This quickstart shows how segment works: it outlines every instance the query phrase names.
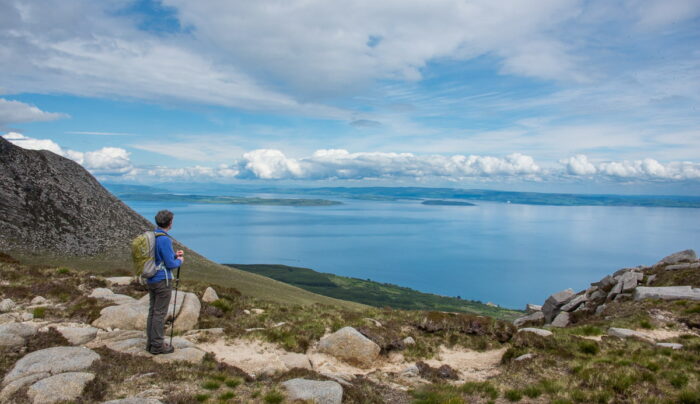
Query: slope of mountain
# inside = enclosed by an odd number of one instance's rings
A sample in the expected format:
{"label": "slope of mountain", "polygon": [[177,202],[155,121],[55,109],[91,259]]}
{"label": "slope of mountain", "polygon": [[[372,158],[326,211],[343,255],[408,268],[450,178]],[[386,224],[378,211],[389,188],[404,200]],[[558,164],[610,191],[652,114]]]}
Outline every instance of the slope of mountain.
{"label": "slope of mountain", "polygon": [[[0,137],[0,251],[4,251],[26,263],[60,265],[108,273],[131,272],[129,244],[131,239],[140,233],[153,227],[150,222],[135,212],[106,190],[93,176],[77,163],[48,151],[25,150]],[[182,271],[183,280],[198,280],[238,289],[242,294],[278,302],[304,304],[320,303],[356,308],[362,305],[321,296],[271,279],[214,263],[175,241],[177,247],[186,251],[187,259]]]}

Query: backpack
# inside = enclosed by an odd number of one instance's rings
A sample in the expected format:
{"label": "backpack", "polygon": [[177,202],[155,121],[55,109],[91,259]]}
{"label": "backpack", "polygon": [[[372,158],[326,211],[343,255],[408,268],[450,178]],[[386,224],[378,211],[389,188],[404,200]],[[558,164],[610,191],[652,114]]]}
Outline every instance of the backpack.
{"label": "backpack", "polygon": [[131,244],[132,252],[132,257],[135,274],[141,285],[145,284],[147,280],[153,277],[161,268],[155,265],[155,241],[157,237],[166,236],[165,234],[160,233],[156,233],[153,231],[146,231],[133,239]]}

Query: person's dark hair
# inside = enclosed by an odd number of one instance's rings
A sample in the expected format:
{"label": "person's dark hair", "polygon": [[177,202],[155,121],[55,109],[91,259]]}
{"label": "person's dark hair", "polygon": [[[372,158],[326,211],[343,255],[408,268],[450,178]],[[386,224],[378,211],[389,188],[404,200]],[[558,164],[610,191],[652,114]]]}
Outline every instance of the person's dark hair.
{"label": "person's dark hair", "polygon": [[174,215],[171,211],[167,210],[161,210],[156,214],[155,219],[156,224],[161,228],[165,228],[169,226],[171,223],[173,219]]}

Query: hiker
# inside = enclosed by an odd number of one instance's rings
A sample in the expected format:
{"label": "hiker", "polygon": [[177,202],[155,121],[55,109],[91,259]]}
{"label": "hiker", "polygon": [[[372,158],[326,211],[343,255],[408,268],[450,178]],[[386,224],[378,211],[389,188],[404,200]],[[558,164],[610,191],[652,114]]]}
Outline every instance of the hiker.
{"label": "hiker", "polygon": [[180,267],[184,261],[184,253],[181,249],[174,253],[172,245],[172,241],[167,233],[172,227],[174,214],[167,210],[160,210],[155,217],[156,226],[155,233],[155,264],[158,270],[154,276],[148,279],[147,284],[150,300],[147,324],[147,350],[153,354],[165,354],[174,352],[174,348],[168,344],[164,342],[164,325],[171,297],[173,278],[172,270]]}

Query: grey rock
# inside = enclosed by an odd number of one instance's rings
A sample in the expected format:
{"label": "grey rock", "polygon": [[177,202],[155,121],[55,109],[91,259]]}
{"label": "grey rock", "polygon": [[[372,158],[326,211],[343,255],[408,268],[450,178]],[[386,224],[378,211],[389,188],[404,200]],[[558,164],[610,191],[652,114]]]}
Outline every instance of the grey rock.
{"label": "grey rock", "polygon": [[[618,283],[622,285],[621,288],[621,293],[629,292],[635,288],[639,279],[638,277],[638,273],[630,271],[623,274]],[[641,273],[640,275],[644,276]]]}
{"label": "grey rock", "polygon": [[120,294],[115,294],[112,290],[105,288],[96,288],[90,293],[89,297],[111,301],[119,305],[133,303],[137,303],[136,299],[126,295]]}
{"label": "grey rock", "polygon": [[631,300],[632,298],[632,293],[622,293],[615,296],[616,297],[612,300],[616,302],[619,301]]}
{"label": "grey rock", "polygon": [[401,375],[405,377],[417,377],[420,375],[420,371],[418,367],[414,364],[410,365],[403,370],[402,369]]}
{"label": "grey rock", "polygon": [[570,315],[568,312],[562,311],[555,318],[552,322],[551,325],[553,327],[557,327],[562,328],[568,326],[570,322]]}
{"label": "grey rock", "polygon": [[696,262],[692,263],[687,263],[671,265],[670,265],[664,268],[667,270],[673,270],[692,269],[696,269],[700,268],[700,262]]}
{"label": "grey rock", "polygon": [[689,286],[652,287],[640,287],[635,288],[634,297],[635,300],[651,299],[674,300],[686,299],[689,300],[700,300],[700,288],[693,288]]}
{"label": "grey rock", "polygon": [[7,298],[8,299],[3,299],[0,303],[0,313],[4,313],[8,312],[12,310],[16,307],[16,303],[11,299]]}
{"label": "grey rock", "polygon": [[81,371],[88,368],[92,363],[100,358],[98,354],[91,350],[86,348],[76,347],[53,347],[29,353],[17,361],[14,366],[5,376],[2,384],[6,385],[16,380],[33,374],[42,373],[56,374],[67,372]]}
{"label": "grey rock", "polygon": [[607,293],[606,293],[602,290],[601,289],[594,291],[589,297],[589,299],[592,301],[603,301],[607,297]]}
{"label": "grey rock", "polygon": [[0,347],[5,347],[10,348],[22,346],[26,343],[26,339],[18,335],[12,334],[6,334],[0,333]]}
{"label": "grey rock", "polygon": [[105,278],[105,281],[108,287],[117,286],[129,286],[134,278],[130,276],[121,276],[119,277],[111,277]]}
{"label": "grey rock", "polygon": [[582,294],[577,296],[572,299],[567,303],[561,307],[561,311],[571,312],[572,311],[588,300],[587,296],[584,294]]}
{"label": "grey rock", "polygon": [[543,312],[539,311],[523,317],[521,317],[513,321],[513,324],[517,327],[519,327],[526,324],[533,323],[535,324],[540,323],[544,324],[545,318]]}
{"label": "grey rock", "polygon": [[298,353],[287,353],[280,356],[280,359],[288,369],[300,368],[305,369],[312,369],[311,363],[309,359],[306,355]]}
{"label": "grey rock", "polygon": [[616,283],[613,277],[609,275],[607,275],[602,279],[598,282],[592,284],[592,285],[597,286],[602,290],[606,292],[610,290],[615,284]]}
{"label": "grey rock", "polygon": [[131,397],[117,400],[112,400],[101,403],[103,404],[163,404],[161,401],[153,398]]}
{"label": "grey rock", "polygon": [[619,282],[615,284],[615,285],[610,291],[607,296],[607,300],[610,301],[616,297],[620,292],[621,294],[623,283]]}
{"label": "grey rock", "polygon": [[651,275],[649,275],[647,279],[646,284],[648,286],[652,284],[655,280],[657,277],[657,275],[655,274]]}
{"label": "grey rock", "polygon": [[178,348],[173,340],[173,344],[176,348],[174,352],[169,354],[157,355],[153,357],[153,360],[159,363],[167,363],[179,361],[182,361],[196,364],[202,361],[206,353],[198,348],[192,347]]}
{"label": "grey rock", "polygon": [[517,331],[520,333],[523,332],[535,333],[534,334],[544,337],[549,337],[553,335],[554,334],[550,331],[544,329],[538,328],[523,328]]}
{"label": "grey rock", "polygon": [[665,257],[661,260],[655,264],[655,266],[670,265],[676,264],[684,262],[691,262],[697,260],[697,256],[693,249],[687,249],[689,250],[684,250],[670,255]]}
{"label": "grey rock", "polygon": [[41,296],[37,296],[33,298],[30,303],[32,305],[43,305],[48,303],[48,300],[45,298]]}
{"label": "grey rock", "polygon": [[595,311],[595,314],[598,315],[600,314],[605,310],[606,306],[607,305],[603,304],[599,306],[598,306]]}
{"label": "grey rock", "polygon": [[542,306],[528,303],[525,309],[528,314],[531,314],[540,311],[542,311]]}
{"label": "grey rock", "polygon": [[30,386],[27,392],[27,396],[33,401],[33,404],[51,404],[73,400],[81,395],[87,383],[94,379],[95,375],[91,373],[81,372],[68,372],[48,377],[36,382]]}
{"label": "grey rock", "polygon": [[674,350],[679,350],[683,348],[683,345],[679,343],[669,343],[657,342],[655,345],[659,347],[668,348],[670,348]]}
{"label": "grey rock", "polygon": [[206,303],[210,303],[215,301],[219,299],[218,295],[215,290],[211,287],[207,287],[202,297],[202,301]]}
{"label": "grey rock", "polygon": [[521,355],[513,360],[518,362],[531,359],[535,357],[535,355],[531,353],[529,353]]}
{"label": "grey rock", "polygon": [[17,391],[26,386],[32,384],[37,381],[45,378],[50,376],[51,373],[45,372],[43,373],[37,373],[26,376],[15,380],[7,384],[0,392],[0,403],[5,403],[9,402],[9,398]]}
{"label": "grey rock", "polygon": [[572,289],[567,289],[556,293],[550,296],[545,302],[542,308],[542,310],[546,322],[550,322],[553,320],[561,306],[565,305],[568,301],[574,297],[575,293]]}
{"label": "grey rock", "polygon": [[326,336],[320,340],[318,347],[319,352],[326,353],[340,359],[366,367],[371,366],[378,356],[380,351],[380,346],[367,338],[352,327],[345,327],[332,334]]}
{"label": "grey rock", "polygon": [[413,337],[409,336],[402,340],[403,344],[407,346],[410,345],[415,345],[416,343],[416,342]]}
{"label": "grey rock", "polygon": [[629,338],[633,338],[638,339],[649,342],[650,340],[648,337],[641,333],[633,330],[621,328],[616,328],[612,327],[607,330],[608,335],[624,339]]}
{"label": "grey rock", "polygon": [[67,327],[60,326],[56,327],[57,331],[73,345],[81,345],[86,343],[94,339],[97,335],[98,329],[94,327]]}
{"label": "grey rock", "polygon": [[148,307],[138,302],[106,307],[101,310],[99,318],[93,321],[92,325],[99,328],[105,329],[116,329],[114,328],[133,330],[145,329],[148,315]]}
{"label": "grey rock", "polygon": [[308,400],[317,404],[341,404],[342,400],[343,392],[342,386],[338,383],[334,381],[321,381],[302,379],[293,379],[282,383],[282,386],[286,389],[288,398],[292,401],[299,400]]}

